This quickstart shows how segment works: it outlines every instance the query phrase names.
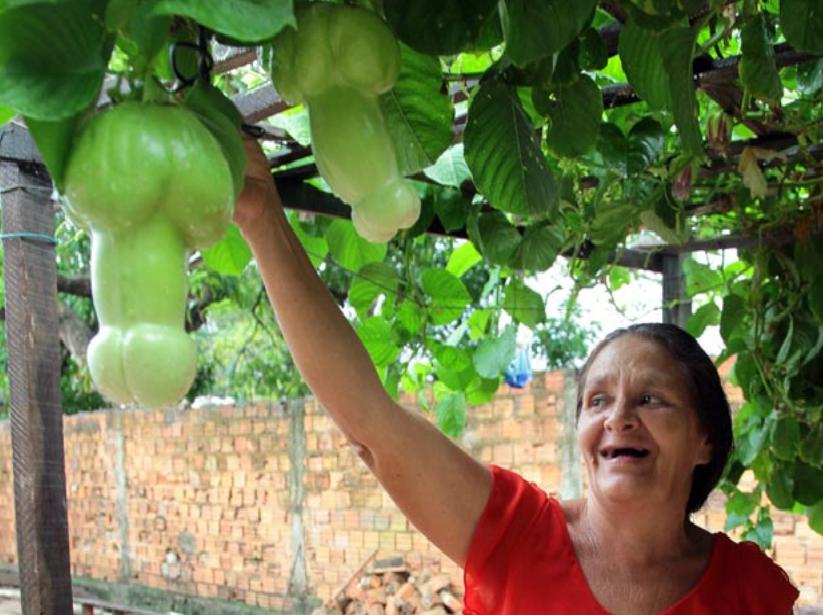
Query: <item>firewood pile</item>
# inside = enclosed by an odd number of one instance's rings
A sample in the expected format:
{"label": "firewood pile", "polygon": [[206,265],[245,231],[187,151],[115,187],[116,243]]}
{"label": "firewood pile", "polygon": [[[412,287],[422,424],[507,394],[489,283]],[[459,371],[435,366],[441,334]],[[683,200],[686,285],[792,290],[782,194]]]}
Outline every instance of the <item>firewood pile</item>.
{"label": "firewood pile", "polygon": [[342,589],[337,598],[316,611],[311,615],[446,615],[462,613],[462,599],[452,584],[448,574],[438,573],[430,568],[424,567],[413,573],[400,557],[395,559],[379,561],[348,586]]}

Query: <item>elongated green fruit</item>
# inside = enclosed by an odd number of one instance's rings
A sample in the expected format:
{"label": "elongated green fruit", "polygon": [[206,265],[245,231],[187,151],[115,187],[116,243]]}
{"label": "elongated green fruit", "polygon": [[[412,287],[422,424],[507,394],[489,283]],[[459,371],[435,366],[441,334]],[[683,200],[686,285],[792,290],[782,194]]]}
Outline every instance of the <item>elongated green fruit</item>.
{"label": "elongated green fruit", "polygon": [[230,220],[234,199],[233,185],[229,166],[215,138],[191,112],[172,106],[126,102],[93,118],[81,133],[69,159],[65,177],[65,206],[70,217],[90,232],[92,243],[92,294],[101,328],[88,347],[88,361],[94,383],[102,393],[117,403],[137,402],[149,408],[177,403],[189,389],[196,371],[195,345],[184,329],[187,288],[186,268],[189,251],[206,247],[221,238]]}
{"label": "elongated green fruit", "polygon": [[408,228],[416,222],[420,212],[419,197],[411,184],[400,175],[395,151],[376,97],[393,87],[399,72],[399,49],[393,34],[376,15],[366,10],[328,3],[314,3],[297,14],[298,30],[288,29],[276,38],[272,80],[279,93],[292,103],[305,103],[309,114],[313,149],[319,172],[338,195],[352,206],[352,220],[359,234],[370,241],[387,241],[401,228]]}

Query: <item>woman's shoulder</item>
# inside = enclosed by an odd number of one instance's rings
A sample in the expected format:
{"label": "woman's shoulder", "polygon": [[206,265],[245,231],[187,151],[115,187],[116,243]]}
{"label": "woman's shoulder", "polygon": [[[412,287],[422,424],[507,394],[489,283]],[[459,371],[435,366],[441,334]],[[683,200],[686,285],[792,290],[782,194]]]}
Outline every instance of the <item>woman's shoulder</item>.
{"label": "woman's shoulder", "polygon": [[743,596],[749,596],[754,600],[772,602],[776,613],[789,612],[799,593],[786,572],[775,562],[755,543],[748,541],[736,542],[724,533],[716,533],[715,538],[719,552],[714,561],[716,566],[726,572],[734,569],[737,582],[737,591]]}

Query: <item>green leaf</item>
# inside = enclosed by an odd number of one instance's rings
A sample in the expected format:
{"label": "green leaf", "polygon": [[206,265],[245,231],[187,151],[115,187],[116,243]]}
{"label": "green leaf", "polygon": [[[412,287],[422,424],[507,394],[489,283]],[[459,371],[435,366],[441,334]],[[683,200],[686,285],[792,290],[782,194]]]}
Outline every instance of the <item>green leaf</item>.
{"label": "green leaf", "polygon": [[757,493],[746,492],[736,489],[727,502],[726,507],[727,512],[748,518],[756,509],[759,501],[759,497]]}
{"label": "green leaf", "polygon": [[739,327],[743,324],[745,312],[745,300],[737,294],[730,294],[723,298],[723,307],[720,320],[720,331],[722,339],[728,344]]}
{"label": "green leaf", "polygon": [[399,39],[417,51],[433,55],[453,55],[470,48],[478,39],[490,16],[497,11],[497,0],[383,0],[383,8],[387,22]]}
{"label": "green leaf", "polygon": [[805,96],[811,97],[823,87],[823,58],[800,63],[797,67],[797,82],[800,93]]}
{"label": "green leaf", "polygon": [[806,513],[809,525],[814,531],[823,536],[823,500],[822,500],[816,504],[806,508]]}
{"label": "green leaf", "polygon": [[452,390],[464,390],[477,376],[472,360],[472,355],[469,349],[446,345],[437,345],[433,350],[435,361],[435,373],[442,382]]}
{"label": "green leaf", "polygon": [[329,251],[328,243],[324,237],[320,237],[308,234],[303,228],[296,211],[290,211],[288,214],[288,220],[294,232],[307,254],[313,266],[317,268],[324,260]]}
{"label": "green leaf", "polygon": [[665,133],[660,123],[649,117],[645,117],[633,125],[629,132],[628,139],[627,170],[629,176],[635,175],[645,170],[658,161],[663,153],[665,142]]}
{"label": "green leaf", "polygon": [[16,114],[13,110],[6,107],[0,105],[0,126],[2,126],[12,119]]}
{"label": "green leaf", "polygon": [[439,60],[435,57],[419,53],[401,44],[401,67],[399,76],[394,88],[379,99],[389,133],[393,141],[401,174],[409,175],[433,164],[451,143],[453,137],[452,130],[453,112],[449,98],[443,88],[442,74]]}
{"label": "green leaf", "polygon": [[480,192],[487,196],[492,206],[499,210],[514,213],[555,215],[558,198],[556,182],[534,132],[534,128],[522,108],[515,90],[496,80],[490,80],[481,85],[471,104],[464,136],[466,160]]}
{"label": "green leaf", "polygon": [[445,231],[451,232],[465,227],[467,218],[471,207],[471,201],[458,190],[453,188],[446,187],[433,189],[433,203],[434,211],[441,222]]}
{"label": "green leaf", "polygon": [[531,271],[545,271],[554,263],[562,247],[563,239],[557,227],[541,224],[537,224],[526,228],[519,246],[510,262],[511,266],[517,269],[523,269]]}
{"label": "green leaf", "polygon": [[607,66],[609,57],[607,48],[602,38],[599,33],[595,28],[589,27],[583,33],[580,38],[578,54],[578,62],[581,69],[586,70],[602,70]]}
{"label": "green leaf", "polygon": [[797,501],[807,506],[812,506],[819,503],[823,498],[823,470],[799,460],[795,463],[794,488],[794,496]]}
{"label": "green leaf", "polygon": [[390,323],[381,317],[372,317],[363,321],[357,328],[357,333],[376,367],[384,367],[393,363],[400,354],[400,348],[396,346],[392,340],[392,331]]}
{"label": "green leaf", "polygon": [[807,299],[811,311],[818,323],[823,324],[823,279],[818,277],[811,280],[808,289],[808,295]]}
{"label": "green leaf", "polygon": [[397,307],[396,316],[397,321],[406,332],[413,336],[418,335],[422,329],[424,318],[423,309],[417,304],[410,300],[405,300]]}
{"label": "green leaf", "polygon": [[474,266],[482,261],[482,257],[471,242],[466,241],[452,251],[445,270],[459,278]]}
{"label": "green leaf", "polygon": [[572,157],[584,154],[591,150],[597,141],[603,111],[602,94],[595,82],[585,74],[581,74],[575,81],[568,85],[560,86],[556,92],[557,102],[551,112],[552,121],[547,139],[549,147],[561,156]]}
{"label": "green leaf", "polygon": [[629,82],[636,93],[649,104],[652,109],[661,109],[668,108],[670,104],[670,94],[666,69],[660,49],[659,34],[655,31],[640,27],[634,20],[630,19],[620,31],[618,49],[621,62]]}
{"label": "green leaf", "polygon": [[458,188],[465,182],[472,180],[472,176],[464,157],[464,145],[462,142],[453,145],[444,151],[432,166],[424,169],[424,174],[431,179],[443,185]]}
{"label": "green leaf", "polygon": [[371,309],[376,299],[381,295],[386,294],[393,297],[397,290],[400,280],[395,270],[390,264],[383,262],[375,262],[364,265],[358,272],[356,277],[352,280],[348,294],[348,301],[355,309],[360,317],[364,317]]}
{"label": "green leaf", "polygon": [[472,312],[468,322],[469,326],[469,334],[471,339],[474,340],[480,339],[485,337],[490,319],[494,311],[488,308],[480,308],[482,309],[477,309]]}
{"label": "green leaf", "polygon": [[751,417],[746,429],[737,439],[737,453],[739,461],[745,466],[750,466],[762,449],[765,442],[768,431],[768,425],[758,417]]}
{"label": "green leaf", "polygon": [[0,104],[32,119],[52,122],[71,117],[88,107],[97,98],[105,73],[112,44],[103,26],[100,3],[96,0],[77,0],[70,3],[50,4],[29,4],[0,13]]}
{"label": "green leaf", "polygon": [[384,261],[387,251],[387,243],[373,243],[361,238],[356,232],[352,224],[348,221],[339,219],[333,221],[326,231],[325,237],[332,255],[339,264],[350,271],[357,271],[368,263]]}
{"label": "green leaf", "polygon": [[800,442],[799,453],[800,458],[807,463],[819,466],[823,466],[823,424],[817,422]]}
{"label": "green leaf", "polygon": [[575,39],[590,21],[597,3],[597,0],[582,0],[575,2],[564,0],[543,0],[539,2],[528,0],[505,0],[499,4],[507,55],[518,65],[523,66],[533,61],[560,51]]}
{"label": "green leaf", "polygon": [[218,142],[230,168],[234,187],[235,199],[242,192],[245,181],[245,172],[246,160],[245,149],[240,131],[242,117],[233,104],[220,90],[209,83],[200,79],[195,86],[189,89],[185,99],[186,107],[196,113],[201,122],[208,129]]}
{"label": "green leaf", "polygon": [[473,355],[473,364],[480,377],[492,379],[502,375],[515,357],[517,346],[515,325],[508,325],[500,336],[483,339],[478,346]]}
{"label": "green leaf", "polygon": [[773,504],[777,507],[784,510],[791,509],[794,505],[795,500],[793,495],[794,483],[794,465],[776,462],[774,466],[769,480],[766,486],[766,493]]}
{"label": "green leaf", "polygon": [[767,509],[761,508],[757,523],[743,534],[742,538],[756,543],[763,549],[768,549],[771,545],[773,534],[773,523],[771,518],[768,513]]}
{"label": "green leaf", "polygon": [[158,0],[152,10],[152,14],[177,15],[190,18],[214,31],[239,41],[251,43],[264,41],[273,38],[286,26],[296,26],[292,0],[233,0],[229,2],[222,0]]}
{"label": "green leaf", "polygon": [[436,407],[436,416],[439,429],[448,436],[457,437],[462,434],[465,429],[466,423],[466,411],[467,407],[465,393],[461,391],[450,393],[438,401]]}
{"label": "green leaf", "polygon": [[25,118],[26,124],[44,161],[50,176],[59,192],[63,192],[63,177],[66,164],[70,155],[75,136],[83,118],[88,114],[86,110],[73,116],[57,121],[43,121],[32,118]]}
{"label": "green leaf", "polygon": [[520,279],[512,278],[506,288],[503,303],[503,307],[515,322],[521,323],[531,327],[545,320],[545,305],[541,296],[529,287]]}
{"label": "green leaf", "polygon": [[232,223],[228,228],[224,237],[211,247],[201,252],[205,264],[211,269],[223,275],[234,276],[239,276],[251,259],[252,253],[236,226]]}
{"label": "green leaf", "polygon": [[[514,255],[522,240],[519,230],[507,220],[506,216],[500,212],[485,212],[477,216],[470,218],[469,231],[469,236],[487,260],[493,264],[507,265]],[[475,224],[470,224],[473,219]]]}
{"label": "green leaf", "polygon": [[775,457],[782,460],[791,461],[795,459],[800,441],[800,426],[795,418],[788,416],[780,416],[774,424],[772,436],[772,447]]}
{"label": "green leaf", "polygon": [[741,43],[742,57],[738,65],[738,69],[741,81],[745,88],[754,96],[778,103],[782,97],[782,84],[776,67],[773,48],[766,29],[765,16],[761,13],[750,18],[741,30]]}
{"label": "green leaf", "polygon": [[780,4],[780,23],[784,34],[790,45],[798,51],[812,53],[823,53],[823,12],[820,8],[819,0],[782,0]]}
{"label": "green leaf", "polygon": [[664,65],[668,78],[668,86],[670,93],[671,107],[684,152],[695,156],[703,154],[702,139],[698,123],[698,111],[693,74],[692,61],[695,43],[695,31],[688,27],[676,27],[661,33],[660,48]]}
{"label": "green leaf", "polygon": [[267,122],[271,125],[285,130],[289,136],[302,146],[307,147],[311,144],[310,125],[309,115],[306,109],[302,104],[285,110],[267,118]]}
{"label": "green leaf", "polygon": [[430,318],[433,324],[447,324],[459,318],[471,302],[471,296],[459,278],[446,270],[432,268],[424,271],[421,276],[421,287],[431,301],[429,309]]}
{"label": "green leaf", "polygon": [[690,316],[686,325],[686,330],[694,337],[700,337],[708,326],[719,324],[721,312],[714,301],[700,307]]}
{"label": "green leaf", "polygon": [[720,272],[707,265],[698,262],[693,258],[687,258],[683,264],[683,272],[686,277],[686,288],[690,297],[707,292],[718,290],[723,286],[723,277]]}
{"label": "green leaf", "polygon": [[468,403],[477,405],[491,402],[494,399],[501,382],[501,377],[489,379],[478,376],[470,383],[466,390],[466,395]]}

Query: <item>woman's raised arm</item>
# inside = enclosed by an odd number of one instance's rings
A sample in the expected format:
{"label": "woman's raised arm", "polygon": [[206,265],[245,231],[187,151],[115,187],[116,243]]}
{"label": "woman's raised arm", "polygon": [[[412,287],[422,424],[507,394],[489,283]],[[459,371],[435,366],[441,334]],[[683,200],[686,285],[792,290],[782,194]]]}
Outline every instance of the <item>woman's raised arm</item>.
{"label": "woman's raised arm", "polygon": [[318,276],[287,222],[266,161],[258,144],[246,137],[247,167],[246,185],[237,203],[234,219],[252,249],[277,318],[295,361],[307,384],[409,520],[448,556],[460,565],[464,564],[473,531],[488,497],[491,483],[489,471],[446,437],[420,415],[402,408],[387,395],[365,349]]}

